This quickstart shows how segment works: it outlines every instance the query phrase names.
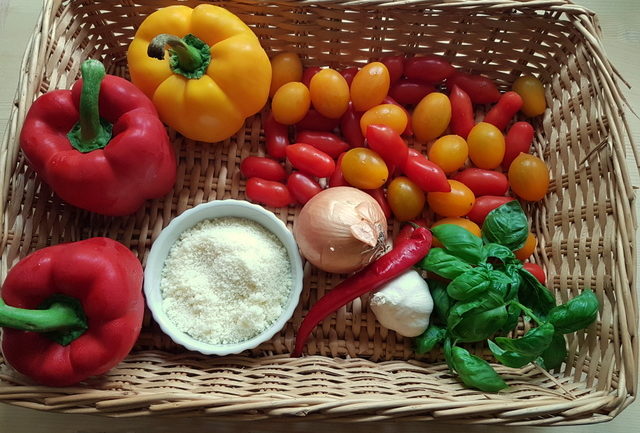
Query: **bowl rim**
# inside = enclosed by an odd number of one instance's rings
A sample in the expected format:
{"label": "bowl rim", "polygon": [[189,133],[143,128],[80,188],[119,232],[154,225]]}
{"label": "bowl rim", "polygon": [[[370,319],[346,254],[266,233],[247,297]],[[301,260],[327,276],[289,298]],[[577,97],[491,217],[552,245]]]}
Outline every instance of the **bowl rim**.
{"label": "bowl rim", "polygon": [[[165,334],[173,341],[189,350],[199,352],[205,355],[222,355],[236,354],[255,347],[269,340],[284,327],[293,314],[299,303],[299,299],[302,292],[304,271],[302,261],[295,238],[284,222],[272,212],[261,206],[246,201],[233,199],[222,199],[199,204],[185,211],[170,221],[151,245],[145,266],[143,290],[145,295],[146,304],[150,311],[154,320]],[[291,291],[280,315],[267,329],[252,338],[238,343],[222,344],[213,344],[200,341],[178,329],[169,318],[162,307],[160,288],[161,272],[168,253],[181,234],[203,221],[223,217],[231,217],[246,218],[259,224],[266,230],[275,235],[285,248],[291,265],[292,284]],[[242,214],[211,216],[205,215],[212,209],[224,207],[231,209],[245,209]],[[271,230],[255,218],[259,213],[275,224],[276,230]],[[193,223],[181,229],[182,224],[193,217]],[[156,303],[156,295],[160,301]]]}

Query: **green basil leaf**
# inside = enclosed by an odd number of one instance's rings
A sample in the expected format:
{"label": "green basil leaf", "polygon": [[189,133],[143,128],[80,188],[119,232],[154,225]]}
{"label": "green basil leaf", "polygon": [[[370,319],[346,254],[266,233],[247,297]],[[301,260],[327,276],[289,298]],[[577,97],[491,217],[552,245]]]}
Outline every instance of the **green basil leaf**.
{"label": "green basil leaf", "polygon": [[445,360],[450,370],[453,371],[454,369],[452,357],[452,346],[451,337],[447,336],[444,341],[443,347],[443,351],[445,358]]}
{"label": "green basil leaf", "polygon": [[513,352],[524,355],[531,356],[533,360],[543,352],[551,343],[555,331],[554,327],[551,323],[547,322],[538,327],[531,329],[522,337],[514,339],[503,337],[497,337],[495,340],[496,344],[504,350]]}
{"label": "green basil leaf", "polygon": [[[475,307],[460,314],[460,318],[454,323],[448,322],[448,328],[450,333],[457,341],[464,342],[475,342],[484,340],[490,337],[503,327],[508,318],[507,310],[505,305],[501,305],[490,309],[484,309],[481,305]],[[449,318],[451,319],[456,308],[455,305]]]}
{"label": "green basil leaf", "polygon": [[518,297],[519,290],[522,284],[522,278],[520,275],[519,270],[522,269],[522,265],[520,263],[516,264],[507,264],[505,268],[505,274],[511,281],[508,286],[508,290],[505,296],[505,301],[510,301]]}
{"label": "green basil leaf", "polygon": [[487,243],[498,243],[508,248],[513,251],[517,250],[523,246],[528,236],[529,231],[527,218],[523,210],[518,201],[514,200],[504,204],[493,210],[486,217],[482,227],[483,237]]}
{"label": "green basil leaf", "polygon": [[475,300],[470,302],[458,302],[449,310],[449,314],[447,318],[447,328],[450,330],[456,327],[466,313],[475,309],[478,309],[482,304],[482,300]]}
{"label": "green basil leaf", "polygon": [[556,328],[557,332],[564,334],[570,333],[588,327],[596,319],[599,308],[599,302],[596,296],[592,290],[586,289],[581,294],[570,300],[565,304],[560,305],[554,308],[549,312],[548,319]]}
{"label": "green basil leaf", "polygon": [[495,358],[501,363],[506,366],[514,368],[520,368],[536,359],[536,356],[524,355],[516,352],[508,351],[503,349],[492,341],[488,339],[488,345]]}
{"label": "green basil leaf", "polygon": [[497,243],[489,243],[483,246],[483,253],[485,258],[495,258],[499,260],[505,264],[519,262],[515,256],[512,250],[505,246],[501,245]]}
{"label": "green basil leaf", "polygon": [[462,227],[452,224],[444,224],[431,228],[433,236],[438,239],[449,253],[466,261],[471,264],[479,264],[483,258],[483,246],[482,239]]}
{"label": "green basil leaf", "polygon": [[432,248],[427,256],[421,261],[419,266],[423,269],[434,273],[442,277],[453,280],[453,279],[472,268],[472,266],[459,258],[450,254],[441,248]]}
{"label": "green basil leaf", "polygon": [[508,312],[507,320],[501,330],[506,333],[512,331],[517,327],[522,311],[518,305],[514,304],[509,304],[507,307],[507,314]]}
{"label": "green basil leaf", "polygon": [[437,325],[430,324],[426,330],[419,336],[415,340],[415,350],[417,354],[422,354],[430,352],[436,345],[443,341],[446,335],[446,329]]}
{"label": "green basil leaf", "polygon": [[497,373],[490,364],[478,357],[471,354],[465,349],[458,347],[453,347],[451,351],[451,359],[453,367],[465,385],[487,392],[496,392],[507,387],[507,385],[504,381]]}
{"label": "green basil leaf", "polygon": [[446,324],[450,309],[454,302],[447,293],[447,284],[443,282],[431,279],[427,280],[427,281],[434,304],[433,317],[443,324]]}
{"label": "green basil leaf", "polygon": [[548,348],[543,351],[537,361],[542,367],[548,370],[552,370],[560,367],[567,357],[567,347],[565,338],[563,334],[556,332],[553,336],[551,343]]}
{"label": "green basil leaf", "polygon": [[522,279],[522,283],[518,295],[520,302],[527,307],[529,307],[540,319],[544,320],[551,310],[556,304],[553,294],[530,273],[523,268],[518,271]]}
{"label": "green basil leaf", "polygon": [[450,297],[454,299],[464,301],[476,298],[487,290],[490,284],[490,278],[489,271],[483,267],[476,267],[460,275],[450,282],[447,288],[447,292]]}

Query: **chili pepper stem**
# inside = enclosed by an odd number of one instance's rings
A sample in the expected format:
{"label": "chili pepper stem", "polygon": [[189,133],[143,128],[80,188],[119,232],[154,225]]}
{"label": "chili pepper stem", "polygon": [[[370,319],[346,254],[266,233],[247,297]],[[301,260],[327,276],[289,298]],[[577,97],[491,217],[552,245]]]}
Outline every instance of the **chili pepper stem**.
{"label": "chili pepper stem", "polygon": [[191,79],[198,79],[204,74],[211,60],[210,49],[208,45],[194,35],[188,34],[183,39],[171,34],[159,34],[152,39],[147,48],[147,56],[161,60],[165,59],[165,49],[168,49],[171,55],[169,60],[172,71]]}
{"label": "chili pepper stem", "polygon": [[111,138],[112,125],[100,118],[99,109],[99,96],[102,81],[106,74],[104,66],[100,61],[89,59],[82,63],[81,71],[83,81],[79,109],[79,120],[67,135],[73,147],[80,152],[85,153],[105,147]]}
{"label": "chili pepper stem", "polygon": [[71,305],[61,302],[55,302],[47,309],[40,310],[25,309],[8,306],[0,298],[0,326],[20,330],[38,332],[45,332],[71,330],[86,329],[86,324]]}

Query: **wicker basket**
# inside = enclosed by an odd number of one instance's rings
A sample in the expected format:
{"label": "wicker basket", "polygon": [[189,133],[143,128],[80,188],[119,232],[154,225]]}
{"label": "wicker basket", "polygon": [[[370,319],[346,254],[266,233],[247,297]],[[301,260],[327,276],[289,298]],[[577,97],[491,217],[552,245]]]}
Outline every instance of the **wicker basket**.
{"label": "wicker basket", "polygon": [[[622,110],[623,99],[618,86],[620,80],[604,54],[595,15],[581,7],[560,0],[514,1],[427,1],[324,0],[267,2],[246,0],[220,2],[252,26],[269,54],[284,50],[297,52],[307,65],[349,66],[392,52],[443,54],[459,67],[488,75],[505,89],[523,72],[533,72],[546,83],[549,111],[536,122],[535,151],[550,164],[552,179],[549,196],[529,209],[540,244],[534,258],[549,272],[549,286],[563,302],[587,286],[593,288],[603,305],[595,325],[569,337],[569,357],[560,370],[550,373],[532,365],[517,369],[495,366],[511,387],[494,395],[466,389],[449,372],[439,351],[417,360],[408,340],[378,326],[364,299],[354,301],[318,327],[301,359],[289,358],[296,328],[312,304],[338,281],[338,277],[321,273],[307,264],[305,286],[299,307],[286,327],[269,342],[241,356],[216,358],[183,351],[163,335],[147,313],[139,342],[127,359],[109,373],[75,387],[59,389],[35,386],[0,360],[0,401],[50,411],[118,416],[195,415],[234,419],[290,418],[356,421],[393,419],[515,424],[574,424],[609,420],[634,400],[637,392],[638,358],[637,328],[638,318],[635,289],[635,217],[633,195],[625,163],[625,145],[630,138]],[[127,76],[125,51],[137,25],[154,9],[177,2],[145,0],[45,0],[43,11],[24,58],[16,103],[0,152],[1,280],[17,260],[43,246],[103,235],[127,244],[144,262],[152,242],[173,217],[201,202],[225,198],[244,198],[244,184],[237,167],[244,156],[264,153],[260,116],[251,117],[235,137],[217,145],[192,142],[169,131],[179,157],[178,179],[174,191],[127,218],[108,218],[81,211],[58,200],[27,165],[18,145],[19,131],[29,105],[37,96],[51,89],[68,87],[78,76],[80,63],[87,57],[103,58],[110,73]],[[291,227],[295,209],[273,209]],[[492,359],[480,346],[471,346],[475,353]]]}

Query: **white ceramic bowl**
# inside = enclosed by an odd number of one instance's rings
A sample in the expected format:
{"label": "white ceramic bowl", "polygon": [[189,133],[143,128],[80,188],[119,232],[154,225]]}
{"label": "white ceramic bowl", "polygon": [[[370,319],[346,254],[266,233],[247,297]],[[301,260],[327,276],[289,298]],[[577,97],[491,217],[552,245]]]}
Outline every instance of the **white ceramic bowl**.
{"label": "white ceramic bowl", "polygon": [[[148,257],[144,274],[144,288],[147,304],[155,320],[161,328],[172,340],[188,349],[206,354],[224,355],[238,353],[255,347],[271,338],[281,329],[292,315],[298,303],[303,283],[303,273],[302,262],[297,245],[292,234],[281,220],[268,210],[245,201],[231,200],[220,200],[201,204],[186,211],[174,219],[170,223],[160,234],[153,244]],[[219,217],[240,217],[255,221],[277,236],[287,250],[292,272],[292,288],[281,315],[270,327],[252,339],[233,344],[211,344],[199,341],[178,329],[167,316],[162,307],[162,298],[160,288],[161,271],[169,251],[183,232],[201,221]]]}

